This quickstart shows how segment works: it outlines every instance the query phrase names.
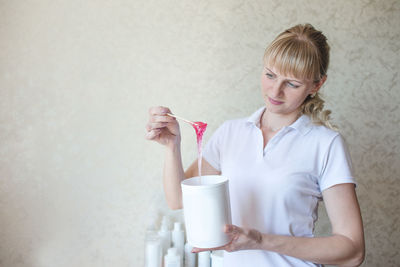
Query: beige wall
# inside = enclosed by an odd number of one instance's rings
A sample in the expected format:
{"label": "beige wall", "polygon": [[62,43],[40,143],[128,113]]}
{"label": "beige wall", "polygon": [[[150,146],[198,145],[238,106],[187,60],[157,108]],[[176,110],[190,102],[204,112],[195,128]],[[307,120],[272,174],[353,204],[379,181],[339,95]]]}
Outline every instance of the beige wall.
{"label": "beige wall", "polygon": [[[367,257],[363,266],[398,266],[400,261],[399,196],[400,192],[399,121],[400,86],[398,73],[400,62],[400,2],[396,0],[282,1],[209,1],[99,0],[88,1],[46,0],[14,1],[0,0],[0,266],[11,267],[24,266],[143,266],[144,230],[155,212],[166,212],[161,182],[164,149],[143,139],[148,107],[155,105],[169,106],[176,114],[210,123],[205,140],[224,120],[248,115],[262,105],[259,84],[263,50],[276,34],[295,23],[309,22],[326,33],[332,48],[331,62],[328,81],[323,91],[334,118],[349,143],[358,182],[358,193],[364,219],[367,245]],[[186,167],[196,156],[195,134],[189,126],[181,125],[183,140],[183,160]],[[318,232],[324,235],[329,234],[328,220],[322,208]]]}

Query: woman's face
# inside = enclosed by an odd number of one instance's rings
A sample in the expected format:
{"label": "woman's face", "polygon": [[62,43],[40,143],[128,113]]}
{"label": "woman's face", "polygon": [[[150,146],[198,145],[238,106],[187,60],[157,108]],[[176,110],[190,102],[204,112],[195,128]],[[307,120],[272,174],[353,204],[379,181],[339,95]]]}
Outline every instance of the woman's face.
{"label": "woman's face", "polygon": [[310,81],[289,76],[283,76],[275,69],[267,65],[263,70],[261,82],[262,84],[262,94],[268,111],[274,113],[284,115],[289,115],[298,114],[301,105],[307,96],[316,92],[320,86],[316,86],[312,81]]}

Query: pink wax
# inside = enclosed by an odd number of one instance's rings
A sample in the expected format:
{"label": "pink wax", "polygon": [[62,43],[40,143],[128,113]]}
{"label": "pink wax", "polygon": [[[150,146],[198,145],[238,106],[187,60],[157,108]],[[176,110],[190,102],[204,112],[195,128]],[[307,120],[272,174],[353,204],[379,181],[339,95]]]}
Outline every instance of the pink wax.
{"label": "pink wax", "polygon": [[202,150],[202,138],[205,131],[207,127],[207,124],[202,122],[193,122],[195,123],[191,125],[194,127],[197,136],[198,152],[198,167],[200,179],[201,182],[201,176]]}

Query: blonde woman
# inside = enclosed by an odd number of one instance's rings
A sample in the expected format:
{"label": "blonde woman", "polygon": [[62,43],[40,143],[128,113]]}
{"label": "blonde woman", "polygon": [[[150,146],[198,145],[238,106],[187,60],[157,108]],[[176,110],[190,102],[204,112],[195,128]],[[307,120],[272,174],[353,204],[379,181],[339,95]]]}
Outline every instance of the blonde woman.
{"label": "blonde woman", "polygon": [[[326,80],[329,61],[329,48],[325,36],[309,24],[295,26],[281,33],[266,49],[261,79],[262,95],[265,105],[247,118],[226,121],[218,128],[204,148],[202,174],[220,174],[229,177],[233,225],[226,225],[225,230],[233,240],[227,245],[218,249],[225,249],[224,264],[229,267],[260,266],[321,266],[327,264],[346,266],[359,266],[364,260],[364,236],[360,210],[355,191],[355,181],[352,174],[350,158],[342,138],[329,122],[329,111],[323,110],[324,102],[319,95],[319,90]],[[164,188],[168,205],[174,210],[182,207],[180,182],[184,179],[198,175],[197,159],[184,173],[181,158],[179,125],[175,119],[165,115],[170,109],[163,107],[154,107],[149,110],[150,118],[147,127],[147,139],[156,141],[166,146],[166,158],[164,170]],[[332,235],[324,237],[313,237],[319,200],[323,200],[332,226]],[[195,248],[194,253],[206,250]]]}

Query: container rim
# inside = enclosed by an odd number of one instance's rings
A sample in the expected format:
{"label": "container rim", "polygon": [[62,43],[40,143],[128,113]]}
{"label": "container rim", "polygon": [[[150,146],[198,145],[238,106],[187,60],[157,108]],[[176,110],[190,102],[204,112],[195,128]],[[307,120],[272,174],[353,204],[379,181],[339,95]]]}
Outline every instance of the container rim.
{"label": "container rim", "polygon": [[[226,176],[220,175],[202,175],[201,178],[206,178],[208,182],[209,181],[213,179],[216,179],[215,183],[213,183],[199,184],[200,176],[197,176],[185,179],[182,181],[181,182],[181,186],[184,186],[190,188],[209,188],[216,187],[229,181],[229,180]],[[213,177],[215,178],[210,178]]]}

